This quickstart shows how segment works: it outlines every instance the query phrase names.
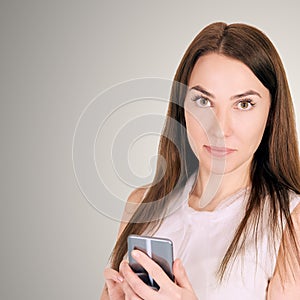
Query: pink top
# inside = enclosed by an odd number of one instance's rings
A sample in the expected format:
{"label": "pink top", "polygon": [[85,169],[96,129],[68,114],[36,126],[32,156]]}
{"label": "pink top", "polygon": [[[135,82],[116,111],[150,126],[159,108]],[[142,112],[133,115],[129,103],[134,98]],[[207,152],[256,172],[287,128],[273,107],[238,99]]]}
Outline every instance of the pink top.
{"label": "pink top", "polygon": [[[244,255],[239,255],[236,260],[231,269],[230,275],[226,277],[222,283],[218,283],[216,273],[223,257],[228,247],[234,236],[237,227],[242,219],[248,195],[247,189],[243,189],[221,202],[217,208],[212,212],[202,211],[197,211],[190,207],[188,203],[188,196],[196,179],[194,174],[188,181],[185,187],[177,196],[176,202],[179,201],[179,206],[176,211],[168,215],[163,221],[159,229],[155,232],[154,236],[168,238],[172,240],[174,245],[174,256],[182,259],[192,285],[199,299],[204,300],[219,300],[234,299],[253,300],[266,299],[266,290],[268,282],[274,271],[278,249],[280,244],[280,239],[279,237],[275,250],[269,249],[267,230],[264,224],[261,225],[258,236],[257,253],[255,249],[254,239],[250,236],[247,242],[247,249]],[[292,211],[300,201],[299,195],[291,194],[291,203],[290,207]]]}

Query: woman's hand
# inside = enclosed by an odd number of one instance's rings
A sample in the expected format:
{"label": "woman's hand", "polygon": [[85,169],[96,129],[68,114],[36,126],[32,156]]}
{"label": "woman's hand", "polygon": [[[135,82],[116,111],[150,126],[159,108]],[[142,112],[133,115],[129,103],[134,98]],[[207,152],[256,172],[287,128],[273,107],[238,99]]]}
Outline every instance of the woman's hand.
{"label": "woman's hand", "polygon": [[[110,268],[106,268],[104,271],[105,284],[106,284],[107,289],[106,289],[108,296],[110,300],[120,300],[125,299],[125,295],[122,288],[122,283],[123,285],[124,280],[123,276],[115,270]],[[103,299],[107,299],[107,295],[106,298],[100,298]]]}
{"label": "woman's hand", "polygon": [[173,268],[174,275],[176,279],[176,283],[170,280],[162,268],[141,251],[135,250],[132,251],[132,255],[136,261],[144,267],[152,278],[157,282],[160,287],[159,291],[154,290],[143,282],[131,269],[127,262],[123,261],[120,266],[120,270],[124,277],[124,280],[122,284],[124,294],[126,299],[143,299],[147,300],[156,299],[169,299],[173,300],[177,299],[196,300],[197,298],[189,281],[184,268],[180,260],[178,259],[174,261]]}

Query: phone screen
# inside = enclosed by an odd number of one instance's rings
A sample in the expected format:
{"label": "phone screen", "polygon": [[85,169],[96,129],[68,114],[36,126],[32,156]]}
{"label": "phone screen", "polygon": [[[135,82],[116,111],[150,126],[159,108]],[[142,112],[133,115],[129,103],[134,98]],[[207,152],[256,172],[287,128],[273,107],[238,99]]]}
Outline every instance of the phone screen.
{"label": "phone screen", "polygon": [[133,259],[131,255],[131,251],[135,249],[142,251],[155,261],[165,272],[169,277],[170,279],[174,281],[174,278],[172,270],[173,264],[173,245],[171,240],[164,238],[150,237],[146,236],[132,235],[128,235],[128,250],[129,264],[134,272],[142,279],[144,283],[157,290],[159,289],[159,285],[155,281],[147,272],[144,268]]}

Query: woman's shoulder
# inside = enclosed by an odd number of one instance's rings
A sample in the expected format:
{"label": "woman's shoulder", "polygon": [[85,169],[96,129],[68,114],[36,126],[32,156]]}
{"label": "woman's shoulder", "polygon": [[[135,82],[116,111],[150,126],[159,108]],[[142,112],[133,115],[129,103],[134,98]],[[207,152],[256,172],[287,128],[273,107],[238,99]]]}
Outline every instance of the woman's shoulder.
{"label": "woman's shoulder", "polygon": [[[138,207],[143,200],[147,193],[150,187],[150,185],[146,186],[144,186],[137,188],[132,191],[128,197],[127,201],[125,205],[124,213],[123,217],[123,221],[127,221],[128,222],[131,217]],[[125,216],[125,220],[124,218]]]}
{"label": "woman's shoulder", "polygon": [[290,234],[287,230],[284,232],[282,241],[279,250],[276,263],[276,267],[273,275],[270,281],[268,289],[268,294],[270,298],[283,299],[299,299],[300,271],[299,259],[297,257],[297,251],[295,248],[294,243],[295,241],[299,248],[300,242],[300,195],[294,192],[290,192],[290,208],[292,223],[294,227],[294,238],[291,238]]}
{"label": "woman's shoulder", "polygon": [[290,210],[293,221],[299,225],[300,225],[300,194],[294,193],[296,192],[291,192],[290,195]]}
{"label": "woman's shoulder", "polygon": [[137,204],[141,203],[150,187],[150,185],[145,186],[139,187],[133,190],[129,195],[127,199],[127,203],[133,203]]}
{"label": "woman's shoulder", "polygon": [[300,194],[298,194],[294,192],[290,192],[290,211],[293,222],[294,225],[296,230],[298,233],[298,238],[300,242],[300,230],[299,232],[300,226]]}
{"label": "woman's shoulder", "polygon": [[122,217],[122,219],[120,225],[118,237],[120,235],[133,215],[144,198],[146,194],[150,187],[150,185],[146,185],[148,186],[143,186],[135,189],[131,192],[127,199],[127,201],[125,204],[124,211]]}
{"label": "woman's shoulder", "polygon": [[300,194],[295,193],[297,192],[292,191],[291,190],[289,194],[290,202],[290,212],[293,212],[294,210],[298,210],[300,209],[299,205],[300,203]]}

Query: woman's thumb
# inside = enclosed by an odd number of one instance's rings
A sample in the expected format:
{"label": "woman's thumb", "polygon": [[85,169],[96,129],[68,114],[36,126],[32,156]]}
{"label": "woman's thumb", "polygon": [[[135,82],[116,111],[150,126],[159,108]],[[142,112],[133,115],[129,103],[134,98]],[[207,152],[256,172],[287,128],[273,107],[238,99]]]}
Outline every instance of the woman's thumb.
{"label": "woman's thumb", "polygon": [[189,290],[193,291],[193,289],[187,275],[182,263],[180,259],[176,259],[174,262],[173,266],[173,270],[176,282],[180,287],[185,288]]}

